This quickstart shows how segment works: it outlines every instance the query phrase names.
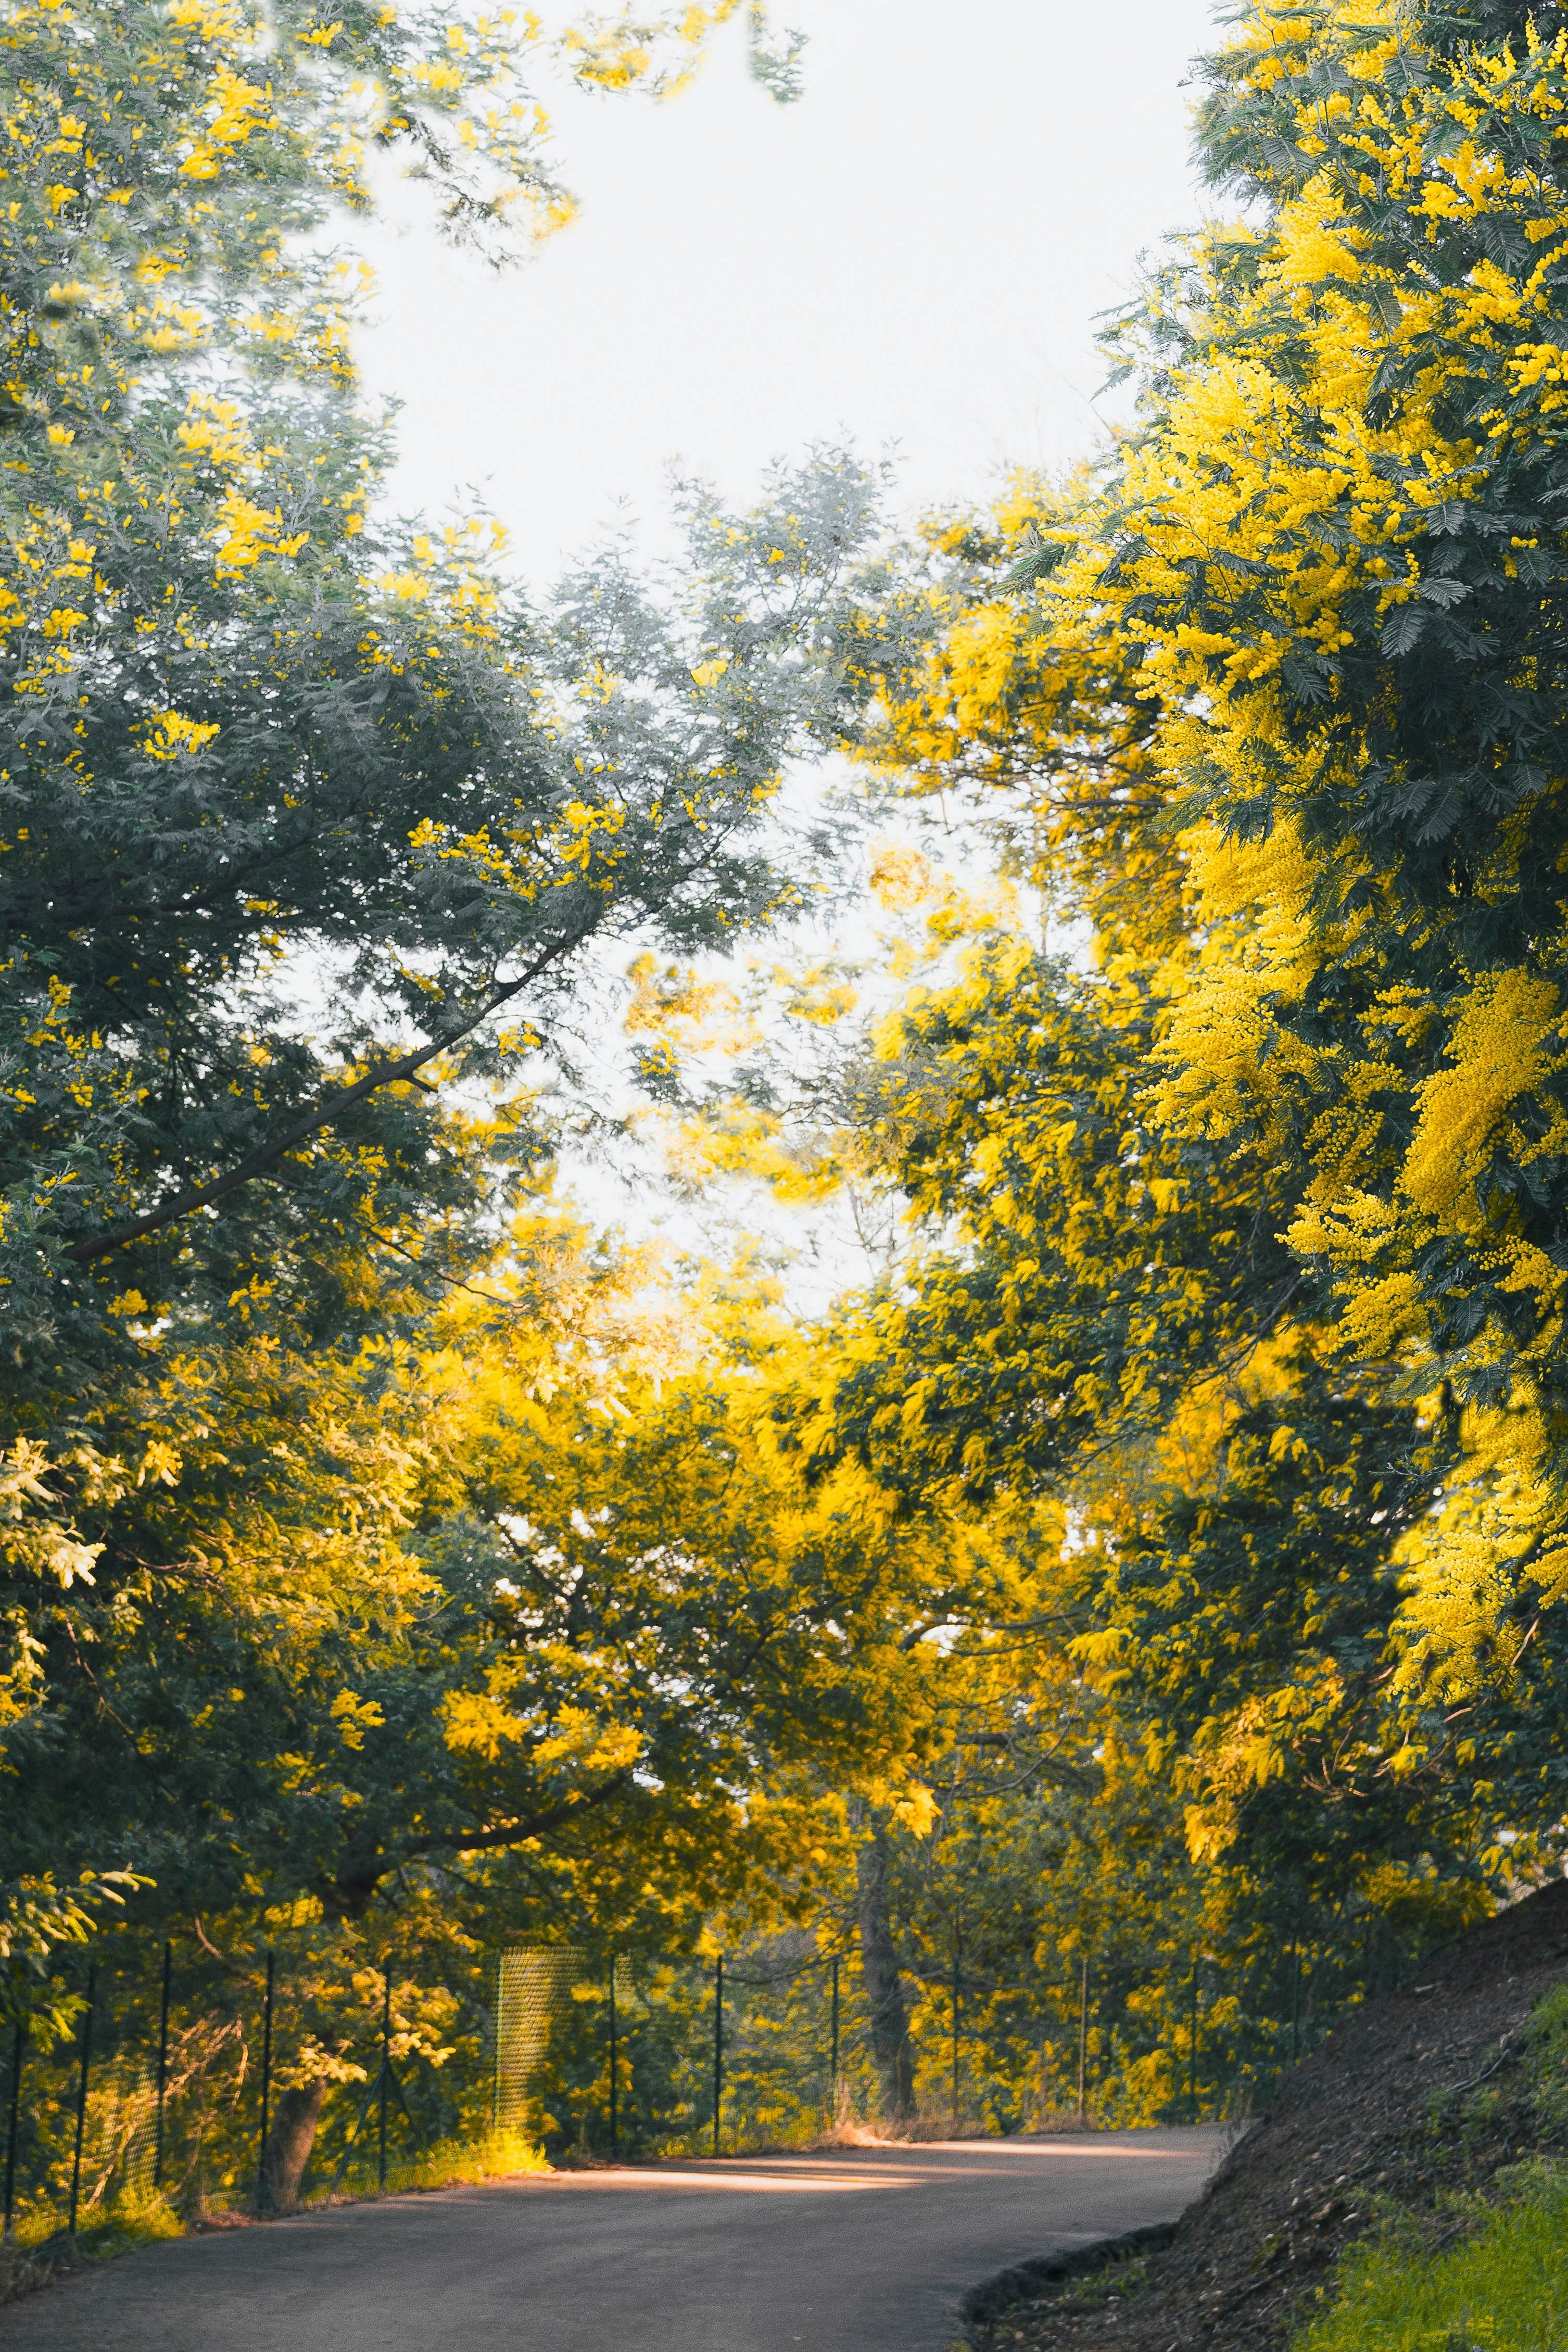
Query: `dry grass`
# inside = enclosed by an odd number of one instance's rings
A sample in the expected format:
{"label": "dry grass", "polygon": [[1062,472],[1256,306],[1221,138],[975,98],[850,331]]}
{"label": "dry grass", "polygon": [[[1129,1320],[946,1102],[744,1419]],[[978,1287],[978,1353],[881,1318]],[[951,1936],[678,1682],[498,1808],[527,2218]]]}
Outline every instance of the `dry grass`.
{"label": "dry grass", "polygon": [[[956,2116],[949,2104],[940,2102],[922,2102],[910,2117],[857,2117],[844,2103],[836,2120],[804,2144],[810,2151],[841,2147],[880,2147],[995,2137],[994,2131],[979,2112],[961,2108]],[[1056,2136],[1099,2128],[1093,2117],[1080,2118],[1077,2109],[1043,2112],[1030,2120],[1026,2137]]]}

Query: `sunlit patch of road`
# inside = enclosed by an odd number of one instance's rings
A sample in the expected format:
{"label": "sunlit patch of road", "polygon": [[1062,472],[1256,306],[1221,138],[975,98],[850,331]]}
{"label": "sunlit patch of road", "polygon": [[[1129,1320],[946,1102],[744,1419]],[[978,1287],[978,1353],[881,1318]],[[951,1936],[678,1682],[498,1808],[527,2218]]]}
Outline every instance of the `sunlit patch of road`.
{"label": "sunlit patch of road", "polygon": [[[943,2179],[972,2181],[991,2173],[1001,2179],[1015,2170],[1019,2161],[1045,2157],[1079,2164],[1087,2153],[1101,2159],[1131,2161],[1142,2167],[1163,2163],[1191,2168],[1191,2146],[1155,2147],[1142,2143],[1143,2136],[1131,2136],[1133,2145],[1098,2135],[1069,2139],[923,2142],[908,2160],[858,2150],[646,2167],[599,2166],[547,2176],[519,2175],[513,2186],[547,2194],[569,2188],[599,2191],[726,2190],[742,2193],[861,2192],[926,2187]],[[958,2160],[945,2166],[934,2160],[946,2152]]]}

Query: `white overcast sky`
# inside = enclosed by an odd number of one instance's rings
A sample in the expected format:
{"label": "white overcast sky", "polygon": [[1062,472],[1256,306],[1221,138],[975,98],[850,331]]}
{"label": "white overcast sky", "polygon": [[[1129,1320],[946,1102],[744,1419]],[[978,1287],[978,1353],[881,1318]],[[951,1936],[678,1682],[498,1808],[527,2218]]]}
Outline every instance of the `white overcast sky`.
{"label": "white overcast sky", "polygon": [[[742,27],[726,27],[693,89],[662,105],[633,96],[554,98],[562,167],[582,203],[578,220],[523,267],[499,276],[442,247],[409,191],[363,245],[379,277],[380,299],[359,348],[367,388],[402,403],[393,506],[434,516],[479,500],[509,527],[521,572],[537,587],[613,521],[622,500],[659,541],[667,468],[677,462],[747,503],[767,462],[839,437],[901,459],[900,509],[982,499],[1010,466],[1062,467],[1093,449],[1100,428],[1091,400],[1105,373],[1093,341],[1093,316],[1132,292],[1139,256],[1201,210],[1188,164],[1188,60],[1213,37],[1208,0],[785,0],[782,14],[809,35],[800,100],[779,108],[746,76]],[[789,1295],[807,1313],[868,1271],[845,1212],[785,1213],[746,1191],[700,1213],[671,1204],[637,1160],[584,1162],[568,1154],[567,1181],[597,1218],[721,1256],[742,1228],[793,1262]],[[626,1097],[613,1019],[589,1086],[609,1104]],[[870,946],[870,916],[841,936],[857,956]],[[970,854],[957,840],[937,849],[963,869]]]}
{"label": "white overcast sky", "polygon": [[980,496],[1007,466],[1065,464],[1094,446],[1100,366],[1091,317],[1131,290],[1138,255],[1200,209],[1187,163],[1188,60],[1214,37],[1208,0],[785,0],[782,15],[809,34],[800,101],[778,108],[745,76],[742,28],[727,26],[694,88],[664,104],[632,96],[553,99],[563,165],[583,205],[579,220],[523,267],[500,277],[449,253],[426,228],[377,229],[366,245],[382,292],[360,348],[368,387],[402,402],[397,505],[444,512],[472,485],[511,530],[519,565],[536,583],[606,524],[616,499],[650,519],[662,509],[664,469],[676,459],[744,499],[766,461],[846,435],[870,455],[896,445],[910,507]]}

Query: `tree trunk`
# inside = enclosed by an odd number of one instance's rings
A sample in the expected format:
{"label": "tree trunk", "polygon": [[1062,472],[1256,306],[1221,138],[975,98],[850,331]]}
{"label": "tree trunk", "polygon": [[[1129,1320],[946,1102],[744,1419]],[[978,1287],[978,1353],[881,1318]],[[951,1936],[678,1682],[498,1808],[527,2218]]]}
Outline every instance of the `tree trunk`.
{"label": "tree trunk", "polygon": [[893,1941],[889,1891],[889,1861],[885,1827],[874,1816],[871,1835],[860,1847],[857,1858],[858,1913],[864,1978],[869,2011],[872,2052],[879,2081],[883,2114],[905,2121],[914,2113],[913,2054],[910,2038],[908,2007]]}
{"label": "tree trunk", "polygon": [[265,2145],[261,2170],[262,2210],[279,2213],[292,2211],[297,2204],[301,2179],[312,2149],[329,2084],[326,2077],[319,2077],[299,2087],[285,2089],[279,2095]]}

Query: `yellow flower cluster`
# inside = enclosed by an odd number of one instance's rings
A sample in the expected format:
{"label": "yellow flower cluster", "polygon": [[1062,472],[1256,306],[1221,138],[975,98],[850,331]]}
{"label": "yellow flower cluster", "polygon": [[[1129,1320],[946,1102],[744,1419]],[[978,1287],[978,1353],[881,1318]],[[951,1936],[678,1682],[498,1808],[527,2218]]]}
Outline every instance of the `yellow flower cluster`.
{"label": "yellow flower cluster", "polygon": [[144,736],[142,747],[149,756],[163,760],[175,759],[185,753],[197,751],[218,736],[221,730],[216,722],[199,722],[174,709],[159,712]]}

